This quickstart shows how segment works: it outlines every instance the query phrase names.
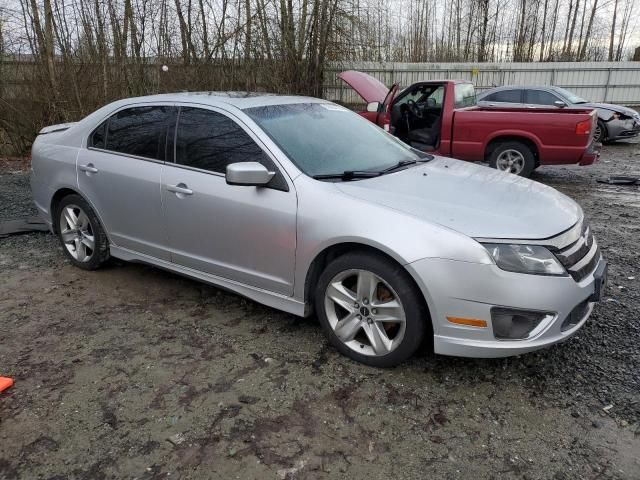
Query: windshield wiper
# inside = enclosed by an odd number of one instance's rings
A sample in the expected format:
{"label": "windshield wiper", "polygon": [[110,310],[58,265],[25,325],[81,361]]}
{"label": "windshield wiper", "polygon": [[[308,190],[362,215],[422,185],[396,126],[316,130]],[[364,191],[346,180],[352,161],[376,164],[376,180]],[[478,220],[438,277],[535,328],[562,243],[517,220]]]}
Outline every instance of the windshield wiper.
{"label": "windshield wiper", "polygon": [[[426,154],[426,156],[421,156],[420,160],[410,159],[402,160],[395,164],[380,171],[380,175],[381,174],[389,173],[407,166],[426,162],[434,158],[430,155]],[[424,152],[419,152],[422,153]]]}
{"label": "windshield wiper", "polygon": [[340,179],[346,181],[363,178],[371,178],[376,177],[381,175],[381,172],[375,171],[345,171],[341,173],[337,173],[323,174],[313,175],[312,178],[320,180],[327,179]]}
{"label": "windshield wiper", "polygon": [[407,166],[415,164],[419,161],[415,160],[402,160],[395,164],[382,170],[381,169],[381,173],[388,173]]}
{"label": "windshield wiper", "polygon": [[391,166],[378,171],[345,171],[341,173],[321,174],[312,176],[312,178],[320,180],[327,179],[339,179],[345,181],[356,179],[371,178],[383,175],[414,164],[426,162],[434,158],[433,156],[426,154],[426,156],[421,156],[419,160],[411,159],[402,160]]}

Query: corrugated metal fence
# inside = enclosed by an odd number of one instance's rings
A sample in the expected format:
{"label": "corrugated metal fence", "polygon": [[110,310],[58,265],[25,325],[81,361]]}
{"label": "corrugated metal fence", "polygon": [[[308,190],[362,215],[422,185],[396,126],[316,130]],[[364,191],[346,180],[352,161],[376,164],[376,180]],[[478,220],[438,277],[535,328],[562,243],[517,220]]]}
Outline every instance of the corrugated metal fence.
{"label": "corrugated metal fence", "polygon": [[566,88],[590,101],[614,103],[629,106],[640,105],[640,62],[516,63],[410,63],[344,62],[329,65],[325,73],[324,98],[348,103],[361,103],[361,99],[336,75],[343,70],[358,70],[368,73],[377,78],[387,85],[398,82],[402,88],[421,80],[452,79],[460,79],[472,81],[478,91],[502,85],[553,85]]}

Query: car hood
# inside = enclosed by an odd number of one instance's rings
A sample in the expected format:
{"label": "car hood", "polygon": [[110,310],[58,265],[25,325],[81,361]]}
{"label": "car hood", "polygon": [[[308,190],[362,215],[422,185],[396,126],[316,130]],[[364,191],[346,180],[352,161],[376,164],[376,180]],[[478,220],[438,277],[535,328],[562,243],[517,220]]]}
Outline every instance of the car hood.
{"label": "car hood", "polygon": [[409,168],[395,173],[358,181],[337,183],[337,188],[348,195],[406,213],[446,227],[475,238],[532,239],[542,239],[554,236],[572,227],[582,216],[581,208],[573,200],[552,188],[518,176],[471,163],[441,157],[437,157],[424,165]]}
{"label": "car hood", "polygon": [[367,103],[376,102],[382,103],[385,99],[389,91],[389,88],[375,78],[365,73],[351,70],[339,73],[338,76],[355,90]]}
{"label": "car hood", "polygon": [[582,107],[604,109],[609,110],[620,113],[632,117],[638,114],[637,111],[630,108],[618,105],[613,104],[601,103],[590,102],[586,103],[577,104],[575,105]]}

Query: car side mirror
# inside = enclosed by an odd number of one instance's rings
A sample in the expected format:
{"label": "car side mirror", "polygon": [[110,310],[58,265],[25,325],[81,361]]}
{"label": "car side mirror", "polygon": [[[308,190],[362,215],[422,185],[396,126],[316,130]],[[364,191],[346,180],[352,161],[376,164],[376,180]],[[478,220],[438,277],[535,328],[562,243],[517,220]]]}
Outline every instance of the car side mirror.
{"label": "car side mirror", "polygon": [[378,112],[380,106],[380,102],[371,102],[367,104],[366,111],[369,112]]}
{"label": "car side mirror", "polygon": [[563,108],[567,106],[566,103],[559,100],[556,100],[554,103],[554,105],[560,108]]}
{"label": "car side mirror", "polygon": [[225,178],[227,184],[241,186],[263,186],[270,182],[275,175],[275,172],[268,171],[266,167],[257,162],[239,162],[227,165]]}

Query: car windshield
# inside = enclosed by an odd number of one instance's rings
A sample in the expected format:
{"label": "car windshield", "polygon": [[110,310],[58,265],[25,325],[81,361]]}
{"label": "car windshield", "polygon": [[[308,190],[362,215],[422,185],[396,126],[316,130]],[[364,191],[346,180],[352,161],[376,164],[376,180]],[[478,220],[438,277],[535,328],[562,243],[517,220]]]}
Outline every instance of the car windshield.
{"label": "car windshield", "polygon": [[554,90],[565,98],[571,104],[577,104],[586,103],[588,102],[584,99],[565,89],[557,87],[555,87]]}
{"label": "car windshield", "polygon": [[359,115],[343,107],[328,103],[299,103],[293,104],[273,105],[249,108],[244,110],[271,138],[306,175],[313,176],[339,174],[343,172],[379,172],[403,163],[412,163],[425,160],[429,156],[410,147]]}

